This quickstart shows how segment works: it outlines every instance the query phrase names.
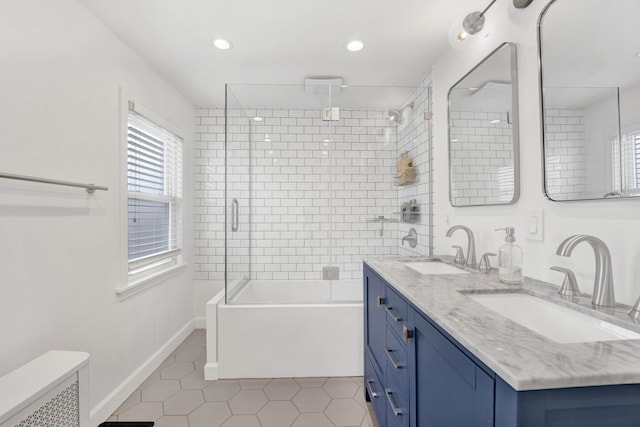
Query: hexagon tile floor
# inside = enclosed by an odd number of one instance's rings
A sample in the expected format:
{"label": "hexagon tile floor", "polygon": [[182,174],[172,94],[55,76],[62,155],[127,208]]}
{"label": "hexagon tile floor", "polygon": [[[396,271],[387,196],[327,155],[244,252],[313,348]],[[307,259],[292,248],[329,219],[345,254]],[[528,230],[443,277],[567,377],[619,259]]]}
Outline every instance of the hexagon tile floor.
{"label": "hexagon tile floor", "polygon": [[312,378],[252,379],[205,381],[203,371],[205,360],[205,330],[195,330],[114,413],[108,421],[155,421],[155,427],[303,427],[374,426],[364,396],[362,377],[346,378]]}

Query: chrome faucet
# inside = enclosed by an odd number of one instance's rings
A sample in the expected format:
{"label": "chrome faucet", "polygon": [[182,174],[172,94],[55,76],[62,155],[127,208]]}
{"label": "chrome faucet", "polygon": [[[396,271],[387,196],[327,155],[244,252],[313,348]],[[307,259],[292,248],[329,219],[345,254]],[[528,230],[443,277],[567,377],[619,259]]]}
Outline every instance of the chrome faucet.
{"label": "chrome faucet", "polygon": [[472,268],[476,268],[476,260],[475,245],[475,241],[473,233],[470,228],[462,225],[455,225],[448,230],[446,234],[447,237],[451,237],[454,232],[459,229],[463,230],[467,233],[468,241],[468,247],[466,259],[466,265]]}
{"label": "chrome faucet", "polygon": [[575,247],[582,242],[586,242],[590,244],[594,251],[595,255],[596,268],[592,301],[593,305],[603,307],[615,307],[616,303],[614,293],[611,259],[610,253],[605,243],[601,240],[595,237],[588,235],[574,235],[565,239],[558,247],[556,254],[562,256],[569,257],[572,253]]}

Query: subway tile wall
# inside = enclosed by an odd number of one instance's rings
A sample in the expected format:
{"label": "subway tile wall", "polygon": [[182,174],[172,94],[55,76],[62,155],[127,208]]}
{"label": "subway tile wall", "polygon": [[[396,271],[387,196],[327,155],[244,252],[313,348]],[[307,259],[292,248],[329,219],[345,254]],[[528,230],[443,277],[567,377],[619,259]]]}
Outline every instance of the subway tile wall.
{"label": "subway tile wall", "polygon": [[[362,257],[368,255],[429,255],[429,164],[430,121],[423,114],[429,110],[429,90],[424,86],[415,91],[415,108],[409,112],[406,124],[396,126],[389,121],[385,111],[341,109],[339,121],[322,121],[320,110],[268,109],[230,111],[228,131],[229,198],[238,199],[238,232],[229,232],[229,277],[265,280],[294,280],[321,279],[323,266],[339,266],[341,279],[360,279],[362,274]],[[224,109],[200,108],[197,112],[195,223],[195,280],[224,280],[225,205],[224,200]],[[418,170],[418,184],[401,188],[396,185],[398,155],[405,150],[410,153]],[[421,220],[417,224],[371,221],[381,216],[398,221],[401,202],[416,198],[421,210]],[[412,250],[400,244],[400,239],[411,227],[418,231],[418,246]],[[259,123],[249,121],[255,115],[265,119]],[[232,209],[230,205],[226,213],[231,217]]]}
{"label": "subway tile wall", "polygon": [[[398,242],[399,247],[398,251],[401,256],[431,255],[433,242],[430,238],[433,232],[432,227],[432,219],[430,215],[432,204],[430,181],[432,164],[430,160],[431,132],[431,75],[427,75],[408,101],[414,100],[414,108],[408,115],[406,125],[398,127],[398,159],[403,152],[407,152],[412,159],[417,172],[416,184],[404,186],[398,186],[398,212],[403,203],[415,200],[420,210],[420,217],[417,223],[399,222],[399,229],[400,234]],[[412,248],[406,243],[402,245],[401,238],[409,233],[410,228],[415,228],[418,238],[416,249]]]}
{"label": "subway tile wall", "polygon": [[457,111],[450,114],[451,125],[450,129],[451,165],[451,198],[456,206],[497,204],[510,202],[513,198],[514,181],[513,176],[513,129],[506,112],[473,112]]}
{"label": "subway tile wall", "polygon": [[579,199],[585,191],[585,143],[584,120],[584,109],[546,109],[545,114],[545,144],[547,191],[548,195],[553,199],[563,200],[568,199]]}

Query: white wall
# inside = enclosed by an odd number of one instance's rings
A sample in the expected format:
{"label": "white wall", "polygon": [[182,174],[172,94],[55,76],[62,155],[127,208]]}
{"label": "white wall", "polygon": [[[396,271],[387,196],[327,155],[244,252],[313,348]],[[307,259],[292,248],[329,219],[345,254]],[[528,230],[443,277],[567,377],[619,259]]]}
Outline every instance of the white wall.
{"label": "white wall", "polygon": [[[91,182],[109,187],[109,191],[88,195],[84,190],[5,180],[0,180],[0,270],[3,294],[0,303],[0,376],[50,349],[86,351],[90,353],[90,401],[94,423],[101,422],[126,391],[126,380],[150,358],[180,332],[188,333],[193,326],[193,295],[190,268],[154,287],[123,301],[116,296],[115,288],[122,285],[123,252],[121,242],[121,203],[126,196],[121,190],[120,87],[183,131],[185,139],[185,218],[192,218],[192,150],[195,112],[188,102],[76,1],[21,0],[3,2],[0,17],[0,136],[0,171],[65,180]],[[184,244],[187,262],[191,259],[192,237],[191,226],[186,224]]]}
{"label": "white wall", "polygon": [[[576,273],[581,290],[592,293],[594,264],[592,250],[588,245],[578,247],[571,258],[557,257],[555,252],[560,242],[567,236],[579,233],[590,234],[603,239],[611,250],[616,297],[619,302],[632,304],[640,293],[640,285],[636,282],[640,273],[640,219],[637,214],[640,200],[618,200],[574,202],[550,202],[543,196],[542,177],[541,129],[540,121],[536,26],[538,16],[547,2],[543,1],[534,2],[525,10],[515,10],[510,0],[500,0],[487,12],[485,28],[482,32],[469,38],[443,56],[434,67],[434,102],[435,106],[434,141],[436,216],[435,242],[436,254],[452,253],[451,244],[461,244],[466,248],[466,237],[458,231],[451,239],[444,236],[449,226],[456,224],[466,224],[475,230],[478,254],[490,251],[495,252],[503,242],[504,233],[496,233],[492,229],[509,225],[515,226],[518,243],[524,247],[524,273],[528,276],[559,284],[562,278],[560,274],[549,270],[549,266],[560,265],[573,269]],[[521,164],[521,198],[515,205],[490,207],[452,208],[448,200],[447,157],[447,90],[495,48],[505,41],[516,42],[518,51]],[[526,241],[524,233],[529,211],[545,209],[545,233],[543,242]]]}

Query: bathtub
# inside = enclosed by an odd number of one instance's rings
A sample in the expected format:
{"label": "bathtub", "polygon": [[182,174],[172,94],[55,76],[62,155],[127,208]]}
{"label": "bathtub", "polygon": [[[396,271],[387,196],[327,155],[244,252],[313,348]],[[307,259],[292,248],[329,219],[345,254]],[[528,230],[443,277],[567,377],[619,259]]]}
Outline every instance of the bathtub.
{"label": "bathtub", "polygon": [[259,378],[357,376],[363,375],[363,323],[362,284],[361,280],[337,281],[250,281],[237,292],[229,303],[224,302],[224,290],[207,303],[206,316],[207,338],[207,363],[205,367],[205,379],[210,380],[225,378]]}

